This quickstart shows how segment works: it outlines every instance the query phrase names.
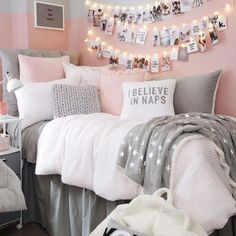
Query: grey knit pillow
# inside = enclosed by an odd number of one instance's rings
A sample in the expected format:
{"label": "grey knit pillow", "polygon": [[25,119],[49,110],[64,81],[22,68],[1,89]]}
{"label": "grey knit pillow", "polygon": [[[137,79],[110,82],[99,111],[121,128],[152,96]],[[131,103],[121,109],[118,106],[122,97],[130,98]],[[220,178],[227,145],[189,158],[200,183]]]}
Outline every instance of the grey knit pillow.
{"label": "grey knit pillow", "polygon": [[71,115],[96,113],[101,111],[100,103],[97,88],[94,86],[90,85],[78,87],[69,85],[59,84],[57,84],[53,86],[54,111],[54,118],[70,116]]}

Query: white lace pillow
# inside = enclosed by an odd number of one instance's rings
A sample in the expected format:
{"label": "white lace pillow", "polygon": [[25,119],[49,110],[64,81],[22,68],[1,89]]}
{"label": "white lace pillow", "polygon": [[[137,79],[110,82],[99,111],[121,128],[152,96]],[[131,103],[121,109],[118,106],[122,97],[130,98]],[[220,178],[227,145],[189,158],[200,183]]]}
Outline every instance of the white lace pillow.
{"label": "white lace pillow", "polygon": [[154,117],[158,117],[168,115],[175,115],[173,103],[173,99],[175,88],[176,82],[174,79],[172,80],[155,81],[137,82],[123,83],[123,95],[124,99],[123,102],[123,106],[121,116],[122,119],[128,119],[136,117],[148,120]]}
{"label": "white lace pillow", "polygon": [[75,86],[66,85],[56,84],[58,85],[54,85],[53,89],[54,111],[54,118],[70,116],[70,115],[85,114],[89,114],[94,113],[101,112],[101,110],[98,93],[97,88],[98,87],[90,85],[77,87]]}

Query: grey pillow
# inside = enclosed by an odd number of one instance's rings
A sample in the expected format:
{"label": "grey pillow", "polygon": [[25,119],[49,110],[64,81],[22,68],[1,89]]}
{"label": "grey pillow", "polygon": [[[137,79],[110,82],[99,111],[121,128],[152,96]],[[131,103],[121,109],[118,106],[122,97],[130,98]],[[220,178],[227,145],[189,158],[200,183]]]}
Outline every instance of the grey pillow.
{"label": "grey pillow", "polygon": [[53,90],[54,112],[54,118],[70,116],[70,115],[85,114],[89,114],[94,113],[101,112],[101,110],[97,87],[95,86],[90,85],[78,87],[69,85],[57,84],[53,86]]}
{"label": "grey pillow", "polygon": [[14,78],[19,78],[19,63],[18,56],[19,54],[24,55],[35,57],[60,57],[64,55],[69,55],[72,63],[74,63],[78,64],[78,52],[72,51],[49,51],[37,49],[6,49],[0,48],[0,58],[2,62],[2,79],[4,79],[3,88],[3,99],[7,104],[8,115],[18,116],[17,101],[14,93],[8,93],[6,87],[7,83],[6,78],[6,72],[8,71],[12,74]]}
{"label": "grey pillow", "polygon": [[[192,76],[175,78],[174,76],[173,79],[176,79],[176,87],[174,97],[174,103],[175,113],[177,114],[195,112],[210,113],[214,113],[215,105],[215,100],[218,84],[222,73],[221,69],[216,71],[208,74]],[[163,79],[168,79],[166,78],[160,78]]]}

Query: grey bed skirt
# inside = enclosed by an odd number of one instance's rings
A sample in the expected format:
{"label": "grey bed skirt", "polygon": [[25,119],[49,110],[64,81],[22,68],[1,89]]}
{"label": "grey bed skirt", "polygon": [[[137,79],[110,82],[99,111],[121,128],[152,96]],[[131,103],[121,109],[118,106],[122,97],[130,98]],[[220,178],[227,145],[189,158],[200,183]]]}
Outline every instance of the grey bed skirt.
{"label": "grey bed skirt", "polygon": [[122,201],[111,202],[97,196],[93,191],[77,187],[62,184],[60,177],[56,175],[48,176],[35,176],[35,165],[24,161],[23,170],[23,180],[22,182],[28,210],[23,213],[23,223],[36,222],[38,223],[48,230],[50,236],[88,236],[91,231],[119,204],[128,202]]}
{"label": "grey bed skirt", "polygon": [[[36,222],[42,225],[48,231],[50,236],[87,236],[118,204],[125,203],[124,201],[111,202],[97,196],[92,191],[77,187],[62,184],[60,177],[56,175],[48,176],[35,176],[35,165],[24,161],[23,170],[23,189],[27,204],[28,210],[24,212],[23,216],[24,218],[24,223],[32,222]],[[215,231],[211,236],[236,236],[236,218],[232,217],[224,228],[225,229]]]}

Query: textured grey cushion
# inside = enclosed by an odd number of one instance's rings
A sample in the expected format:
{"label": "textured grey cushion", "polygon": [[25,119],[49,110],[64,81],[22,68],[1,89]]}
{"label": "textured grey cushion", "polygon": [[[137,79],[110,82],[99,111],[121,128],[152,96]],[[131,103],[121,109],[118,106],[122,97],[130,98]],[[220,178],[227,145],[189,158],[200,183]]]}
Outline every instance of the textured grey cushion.
{"label": "textured grey cushion", "polygon": [[[208,74],[176,78],[176,77],[171,78],[176,80],[176,87],[174,97],[174,103],[175,113],[177,114],[193,112],[214,113],[215,103],[215,98],[217,90],[219,80],[221,76],[222,70],[218,70]],[[160,79],[168,79],[166,78],[157,78]]]}
{"label": "textured grey cushion", "polygon": [[57,84],[53,86],[54,113],[54,118],[70,116],[70,115],[85,114],[89,114],[94,113],[101,112],[101,110],[99,98],[96,86],[89,85],[85,86],[81,86],[79,87],[68,85]]}
{"label": "textured grey cushion", "polygon": [[64,55],[69,55],[72,63],[78,64],[78,52],[62,51],[51,51],[32,49],[0,49],[0,58],[2,62],[2,79],[5,79],[4,83],[3,84],[3,100],[6,101],[9,115],[18,116],[17,101],[14,93],[8,93],[6,89],[7,81],[5,76],[7,71],[8,71],[12,74],[14,78],[19,78],[19,63],[18,56],[19,54],[31,56],[36,57],[60,57]]}

